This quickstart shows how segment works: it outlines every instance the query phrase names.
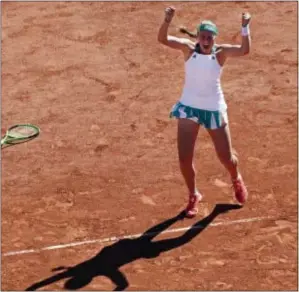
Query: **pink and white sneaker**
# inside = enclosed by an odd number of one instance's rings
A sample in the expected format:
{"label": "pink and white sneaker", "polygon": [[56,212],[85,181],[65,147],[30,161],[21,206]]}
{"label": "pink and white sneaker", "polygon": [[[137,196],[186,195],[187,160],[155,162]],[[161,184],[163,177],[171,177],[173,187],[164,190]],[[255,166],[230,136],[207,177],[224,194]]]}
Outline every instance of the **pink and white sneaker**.
{"label": "pink and white sneaker", "polygon": [[197,204],[202,200],[202,195],[197,191],[196,193],[192,194],[189,195],[189,201],[187,206],[185,210],[185,216],[188,218],[192,218],[196,216],[198,212]]}
{"label": "pink and white sneaker", "polygon": [[233,182],[233,186],[235,193],[235,197],[237,201],[241,204],[244,204],[246,201],[248,197],[248,192],[243,180],[241,176],[239,175],[240,176],[236,179],[231,182]]}

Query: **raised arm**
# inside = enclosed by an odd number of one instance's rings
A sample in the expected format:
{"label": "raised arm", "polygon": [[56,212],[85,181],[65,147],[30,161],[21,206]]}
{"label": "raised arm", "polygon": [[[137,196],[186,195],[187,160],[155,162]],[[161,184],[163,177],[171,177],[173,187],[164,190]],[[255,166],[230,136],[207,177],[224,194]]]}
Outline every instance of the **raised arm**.
{"label": "raised arm", "polygon": [[195,45],[193,43],[191,40],[184,38],[180,38],[173,36],[168,35],[168,29],[173,17],[175,13],[175,8],[173,7],[169,7],[165,9],[165,17],[163,23],[162,23],[158,32],[158,41],[164,45],[165,45],[171,48],[183,51],[185,53],[187,53],[194,48],[191,47]]}
{"label": "raised arm", "polygon": [[224,44],[220,45],[220,47],[225,58],[230,57],[236,57],[243,56],[249,53],[250,51],[251,46],[251,42],[249,24],[251,17],[249,13],[243,13],[242,16],[242,28],[241,32],[242,36],[242,41],[241,45],[234,45]]}

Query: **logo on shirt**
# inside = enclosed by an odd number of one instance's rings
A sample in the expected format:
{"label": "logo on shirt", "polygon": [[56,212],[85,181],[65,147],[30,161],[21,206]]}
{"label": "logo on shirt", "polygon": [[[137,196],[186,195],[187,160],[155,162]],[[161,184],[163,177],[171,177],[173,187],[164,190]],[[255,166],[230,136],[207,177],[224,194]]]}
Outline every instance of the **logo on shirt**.
{"label": "logo on shirt", "polygon": [[194,54],[193,56],[194,60],[196,58],[196,54]]}

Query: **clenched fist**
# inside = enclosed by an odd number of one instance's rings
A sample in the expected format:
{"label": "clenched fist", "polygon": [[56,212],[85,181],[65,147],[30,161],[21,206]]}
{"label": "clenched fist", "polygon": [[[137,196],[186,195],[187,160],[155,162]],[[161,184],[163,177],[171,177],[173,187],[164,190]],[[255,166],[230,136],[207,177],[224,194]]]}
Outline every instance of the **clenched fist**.
{"label": "clenched fist", "polygon": [[166,22],[170,23],[175,13],[175,8],[171,6],[169,8],[168,6],[165,10],[165,22]]}
{"label": "clenched fist", "polygon": [[242,13],[242,26],[245,27],[248,25],[251,19],[251,15],[248,13]]}

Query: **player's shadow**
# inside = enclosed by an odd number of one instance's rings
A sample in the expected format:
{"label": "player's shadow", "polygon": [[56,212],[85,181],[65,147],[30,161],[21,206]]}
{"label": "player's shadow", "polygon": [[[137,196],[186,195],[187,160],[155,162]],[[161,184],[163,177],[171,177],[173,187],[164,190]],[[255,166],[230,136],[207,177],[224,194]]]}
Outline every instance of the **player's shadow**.
{"label": "player's shadow", "polygon": [[107,276],[116,286],[114,291],[124,290],[130,285],[125,275],[120,271],[120,267],[141,258],[153,258],[158,257],[161,253],[181,246],[189,242],[206,228],[219,214],[227,212],[233,209],[238,209],[242,206],[233,204],[217,204],[210,214],[196,223],[184,233],[178,237],[153,241],[153,238],[176,222],[184,218],[184,214],[181,213],[176,216],[158,224],[145,231],[140,237],[133,239],[122,239],[104,248],[95,256],[73,267],[58,267],[52,271],[63,271],[48,278],[34,284],[27,288],[26,291],[30,291],[38,289],[64,279],[69,279],[64,283],[64,288],[68,290],[76,290],[85,286],[91,282],[94,277],[101,276]]}

